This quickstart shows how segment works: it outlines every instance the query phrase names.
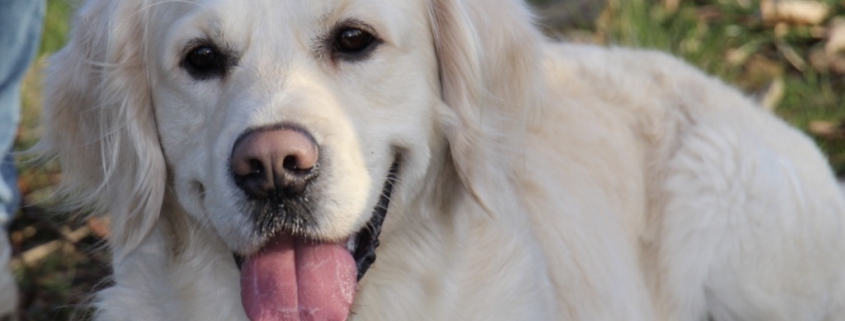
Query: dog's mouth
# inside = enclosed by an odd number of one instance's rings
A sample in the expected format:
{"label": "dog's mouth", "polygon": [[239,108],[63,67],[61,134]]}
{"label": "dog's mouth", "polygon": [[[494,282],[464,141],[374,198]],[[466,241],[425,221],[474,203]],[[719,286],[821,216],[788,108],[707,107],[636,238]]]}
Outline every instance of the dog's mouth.
{"label": "dog's mouth", "polygon": [[235,255],[235,260],[241,270],[241,288],[242,304],[251,321],[308,320],[346,320],[356,291],[357,282],[361,280],[376,258],[375,250],[379,245],[379,237],[389,204],[394,183],[398,174],[399,162],[397,158],[392,165],[384,183],[381,195],[367,224],[358,232],[341,242],[319,242],[280,233],[269,240],[258,253],[246,258]]}

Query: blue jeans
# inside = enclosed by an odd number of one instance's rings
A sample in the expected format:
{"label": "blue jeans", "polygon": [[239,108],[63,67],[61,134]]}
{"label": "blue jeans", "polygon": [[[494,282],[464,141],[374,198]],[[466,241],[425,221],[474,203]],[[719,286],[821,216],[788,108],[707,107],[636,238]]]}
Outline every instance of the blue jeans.
{"label": "blue jeans", "polygon": [[18,196],[16,192],[17,181],[13,158],[10,154],[20,118],[21,94],[20,96],[21,80],[37,51],[39,45],[45,7],[43,0],[0,0],[0,58],[0,115],[0,226],[8,223],[17,206]]}
{"label": "blue jeans", "polygon": [[44,0],[0,0],[0,319],[13,315],[17,304],[17,289],[9,267],[9,262],[11,251],[5,226],[10,222],[16,209],[19,198],[16,192],[17,182],[16,171],[11,153],[20,117],[21,91],[21,81],[39,46],[45,7]]}

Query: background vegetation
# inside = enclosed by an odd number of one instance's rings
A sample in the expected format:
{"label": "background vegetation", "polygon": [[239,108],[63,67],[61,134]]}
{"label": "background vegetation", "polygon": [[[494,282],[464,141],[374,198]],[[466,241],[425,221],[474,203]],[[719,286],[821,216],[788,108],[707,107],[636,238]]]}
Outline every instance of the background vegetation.
{"label": "background vegetation", "polygon": [[[845,54],[837,41],[845,41],[845,6],[838,0],[803,1],[826,8],[822,18],[810,21],[775,15],[760,9],[773,1],[763,0],[532,0],[542,18],[541,23],[551,37],[576,42],[586,42],[604,45],[626,45],[670,51],[758,97],[766,106],[791,123],[807,131],[824,149],[837,172],[845,176]],[[37,166],[21,158],[19,183],[25,206],[18,214],[10,233],[14,251],[13,266],[20,283],[22,299],[20,313],[21,320],[66,320],[71,318],[86,319],[88,311],[84,306],[88,294],[94,289],[108,284],[107,253],[102,245],[108,234],[101,221],[77,222],[62,216],[44,215],[45,199],[61,176],[56,165]],[[24,83],[24,116],[16,146],[20,151],[29,147],[39,138],[38,119],[40,108],[41,72],[47,57],[65,44],[70,13],[76,5],[74,0],[49,0],[40,55]]]}

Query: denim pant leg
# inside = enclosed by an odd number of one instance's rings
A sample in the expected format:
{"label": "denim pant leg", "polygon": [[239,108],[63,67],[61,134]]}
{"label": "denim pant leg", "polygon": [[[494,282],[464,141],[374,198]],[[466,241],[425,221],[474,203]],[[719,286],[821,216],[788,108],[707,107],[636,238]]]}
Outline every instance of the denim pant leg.
{"label": "denim pant leg", "polygon": [[11,252],[6,228],[16,207],[16,192],[17,181],[13,164],[9,155],[16,135],[20,114],[21,97],[20,92],[20,83],[39,46],[45,8],[44,0],[0,0],[0,62],[0,319],[13,312],[17,304],[17,290],[9,266],[9,259]]}
{"label": "denim pant leg", "polygon": [[13,212],[16,198],[16,181],[14,173],[14,164],[8,161],[13,159],[8,156],[11,151],[20,118],[21,97],[20,92],[22,79],[37,51],[40,41],[45,6],[43,0],[0,0],[0,58],[0,92],[0,160],[2,160],[0,171],[0,215],[0,224],[6,223],[9,217],[3,217]]}

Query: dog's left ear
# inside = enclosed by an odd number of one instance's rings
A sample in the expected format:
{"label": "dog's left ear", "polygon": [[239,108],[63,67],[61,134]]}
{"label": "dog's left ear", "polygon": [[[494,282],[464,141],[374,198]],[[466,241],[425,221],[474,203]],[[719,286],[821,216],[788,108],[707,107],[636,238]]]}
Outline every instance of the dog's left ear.
{"label": "dog's left ear", "polygon": [[540,71],[542,60],[541,47],[544,37],[534,25],[534,18],[527,5],[522,0],[430,0],[431,25],[438,60],[443,99],[449,110],[443,113],[442,119],[456,168],[463,183],[490,211],[495,198],[486,198],[484,189],[510,185],[496,180],[508,179],[523,153],[525,132],[530,122],[538,115],[543,81]]}
{"label": "dog's left ear", "polygon": [[152,229],[160,214],[166,187],[166,167],[158,139],[150,91],[150,79],[147,74],[146,47],[146,1],[90,0],[77,12],[68,44],[50,59],[50,64],[46,72],[42,139],[35,148],[57,157],[64,171],[58,193],[70,204],[70,209],[112,216],[110,243],[118,259],[139,245]]}

